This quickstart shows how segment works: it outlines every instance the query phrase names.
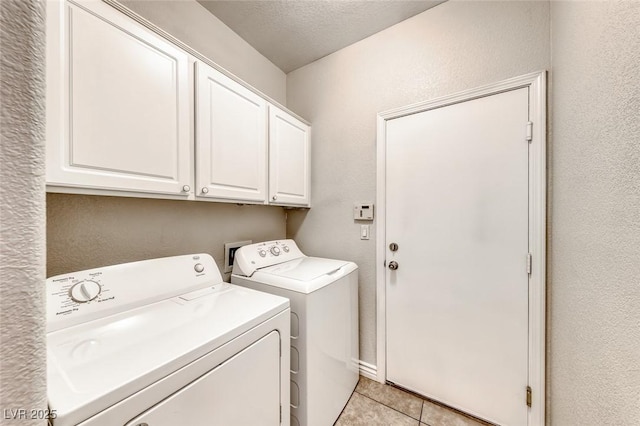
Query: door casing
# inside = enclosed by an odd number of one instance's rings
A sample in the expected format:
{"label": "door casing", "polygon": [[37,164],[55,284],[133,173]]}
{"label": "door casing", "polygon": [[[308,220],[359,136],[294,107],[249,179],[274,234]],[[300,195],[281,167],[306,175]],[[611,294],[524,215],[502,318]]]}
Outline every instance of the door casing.
{"label": "door casing", "polygon": [[529,116],[532,123],[529,150],[528,174],[529,178],[529,251],[532,257],[529,279],[528,382],[532,390],[531,406],[528,413],[528,422],[530,426],[545,424],[545,333],[546,305],[545,301],[546,289],[546,71],[540,71],[447,96],[379,113],[377,119],[377,220],[376,231],[378,240],[376,248],[377,332],[377,358],[376,379],[383,384],[386,380],[386,288],[385,283],[386,235],[386,124],[388,120],[503,92],[520,88],[529,88]]}

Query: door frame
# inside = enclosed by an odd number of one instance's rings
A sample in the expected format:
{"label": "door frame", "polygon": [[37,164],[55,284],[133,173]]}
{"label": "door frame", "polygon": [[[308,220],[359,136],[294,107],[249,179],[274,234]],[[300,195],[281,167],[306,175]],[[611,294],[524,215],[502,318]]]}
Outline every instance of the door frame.
{"label": "door frame", "polygon": [[[546,71],[540,71],[430,100],[382,112],[377,115],[377,216],[376,233],[378,240],[376,246],[376,286],[377,362],[375,378],[383,384],[386,380],[386,283],[385,279],[386,237],[386,124],[389,120],[409,115],[521,88],[529,88],[529,118],[532,123],[531,141],[529,143],[529,164],[528,168],[529,184],[529,248],[532,258],[529,280],[528,383],[532,390],[532,402],[528,414],[528,426],[545,425],[545,390],[546,258],[546,93]],[[523,388],[523,405],[525,393]]]}

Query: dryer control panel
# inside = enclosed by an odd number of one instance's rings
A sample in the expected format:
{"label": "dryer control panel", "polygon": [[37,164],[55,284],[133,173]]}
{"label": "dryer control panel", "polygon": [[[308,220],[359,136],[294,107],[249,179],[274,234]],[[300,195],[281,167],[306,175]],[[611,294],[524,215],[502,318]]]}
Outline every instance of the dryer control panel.
{"label": "dryer control panel", "polygon": [[236,251],[233,269],[233,275],[250,276],[258,269],[296,259],[306,257],[297,246],[294,240],[287,239],[285,240],[275,240],[243,246]]}
{"label": "dryer control panel", "polygon": [[46,280],[47,298],[47,328],[49,332],[96,319],[207,287],[223,281],[219,270],[211,255],[203,253],[147,260],[70,273],[51,277]]}

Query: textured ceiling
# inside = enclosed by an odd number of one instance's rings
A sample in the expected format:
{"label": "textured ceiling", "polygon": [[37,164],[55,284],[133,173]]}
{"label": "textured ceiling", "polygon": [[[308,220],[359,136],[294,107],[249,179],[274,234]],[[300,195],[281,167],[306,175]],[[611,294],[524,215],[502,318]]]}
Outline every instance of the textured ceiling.
{"label": "textured ceiling", "polygon": [[364,1],[360,0],[242,0],[229,1],[211,0],[197,0],[206,8],[262,54],[287,73],[347,46],[443,2],[444,0],[433,1],[375,0]]}

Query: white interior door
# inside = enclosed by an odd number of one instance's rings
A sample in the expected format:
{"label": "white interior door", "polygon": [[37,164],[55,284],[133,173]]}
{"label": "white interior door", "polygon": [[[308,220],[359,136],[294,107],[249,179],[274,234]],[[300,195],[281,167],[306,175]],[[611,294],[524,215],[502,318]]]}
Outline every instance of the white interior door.
{"label": "white interior door", "polygon": [[[386,258],[399,264],[396,270],[386,269],[386,358],[387,380],[466,412],[498,424],[514,426],[527,424],[526,394],[528,359],[528,147],[526,132],[529,115],[529,88],[522,88],[389,120],[386,124]],[[389,249],[390,243],[398,244],[397,252]]]}

